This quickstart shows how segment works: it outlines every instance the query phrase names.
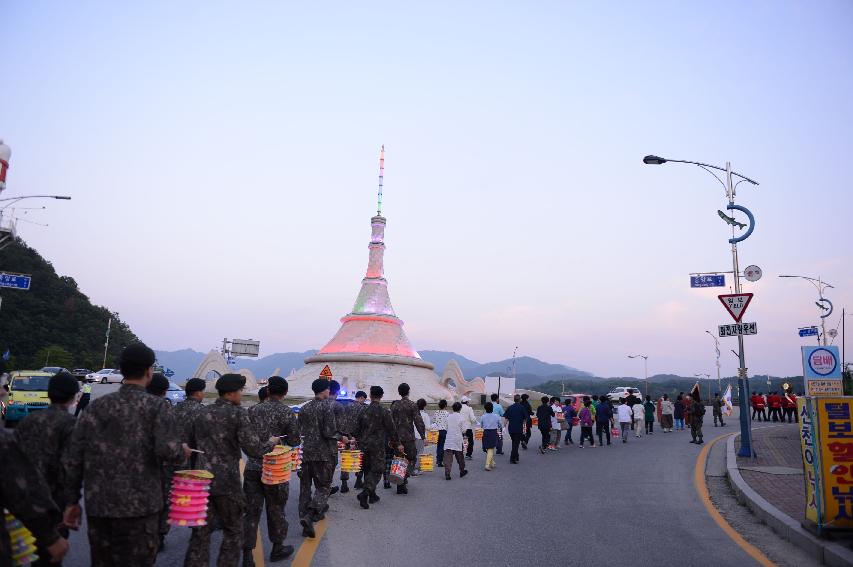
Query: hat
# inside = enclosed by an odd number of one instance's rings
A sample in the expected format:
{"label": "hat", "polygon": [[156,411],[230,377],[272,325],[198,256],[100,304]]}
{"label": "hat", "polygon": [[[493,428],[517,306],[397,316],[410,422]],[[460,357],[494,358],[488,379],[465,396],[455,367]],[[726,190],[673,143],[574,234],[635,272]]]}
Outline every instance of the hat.
{"label": "hat", "polygon": [[330,380],[329,382],[329,386],[330,394],[334,395],[338,393],[341,389],[341,387],[340,383],[335,380]]}
{"label": "hat", "polygon": [[200,378],[192,378],[186,382],[185,387],[185,392],[188,394],[206,390],[206,381]]}
{"label": "hat", "polygon": [[230,373],[221,376],[217,381],[215,387],[221,393],[227,393],[237,391],[243,388],[246,382],[246,378],[240,374]]}
{"label": "hat", "polygon": [[312,383],[312,391],[316,394],[320,393],[326,390],[329,390],[329,381],[324,378],[317,378]]}
{"label": "hat", "polygon": [[156,358],[152,349],[140,342],[136,342],[129,345],[121,352],[119,360],[119,366],[123,368],[127,367],[147,369],[154,365]]}
{"label": "hat", "polygon": [[467,396],[462,396],[461,401],[462,403],[466,403],[470,402],[470,398]]}
{"label": "hat", "polygon": [[370,396],[373,397],[381,397],[384,395],[384,391],[382,387],[380,386],[371,386],[370,389]]}
{"label": "hat", "polygon": [[68,401],[79,392],[79,385],[77,379],[67,371],[60,371],[49,379],[48,386],[48,396],[50,400],[59,403],[63,403]]}
{"label": "hat", "polygon": [[359,390],[360,391],[357,391],[354,397],[357,399],[360,398],[367,398],[367,394],[363,391]]}
{"label": "hat", "polygon": [[288,391],[288,384],[286,380],[280,376],[273,376],[268,379],[268,393],[275,395],[285,395]]}
{"label": "hat", "polygon": [[156,395],[163,395],[168,389],[170,385],[168,379],[161,373],[158,372],[153,374],[152,379],[146,389],[149,393]]}
{"label": "hat", "polygon": [[269,390],[268,386],[264,386],[259,389],[257,394],[260,401],[262,402],[266,400],[268,398],[269,394]]}

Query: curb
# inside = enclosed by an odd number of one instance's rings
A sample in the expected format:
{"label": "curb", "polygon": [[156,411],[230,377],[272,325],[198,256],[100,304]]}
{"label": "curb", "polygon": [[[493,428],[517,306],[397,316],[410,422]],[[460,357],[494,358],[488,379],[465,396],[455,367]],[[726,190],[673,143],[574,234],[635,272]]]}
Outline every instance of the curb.
{"label": "curb", "polygon": [[824,564],[834,567],[853,567],[853,551],[839,544],[817,538],[802,527],[799,522],[789,516],[774,506],[750,487],[742,477],[737,466],[734,443],[738,435],[731,435],[726,443],[726,462],[727,476],[739,502],[749,508],[753,514],[770,527],[781,537],[799,547]]}

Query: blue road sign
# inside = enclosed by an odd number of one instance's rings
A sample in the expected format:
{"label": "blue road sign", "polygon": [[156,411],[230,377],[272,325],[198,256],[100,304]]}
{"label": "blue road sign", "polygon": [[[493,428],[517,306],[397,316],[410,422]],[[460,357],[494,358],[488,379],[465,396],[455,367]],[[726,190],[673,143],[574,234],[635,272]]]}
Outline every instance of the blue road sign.
{"label": "blue road sign", "polygon": [[701,275],[699,276],[690,276],[691,288],[718,287],[725,287],[725,275]]}
{"label": "blue road sign", "polygon": [[818,331],[817,327],[810,327],[808,328],[803,328],[799,329],[799,337],[818,336]]}
{"label": "blue road sign", "polygon": [[30,275],[7,273],[0,272],[0,288],[8,288],[26,290],[30,289],[31,279],[32,279]]}
{"label": "blue road sign", "polygon": [[175,372],[169,368],[166,368],[164,372],[164,376],[165,376],[168,378],[170,378],[174,376],[175,374]]}

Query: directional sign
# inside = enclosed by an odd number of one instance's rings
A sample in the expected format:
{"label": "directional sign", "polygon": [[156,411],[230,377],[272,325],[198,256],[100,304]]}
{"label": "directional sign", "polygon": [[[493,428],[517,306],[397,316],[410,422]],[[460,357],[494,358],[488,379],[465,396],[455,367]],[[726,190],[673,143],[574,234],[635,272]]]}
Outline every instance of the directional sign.
{"label": "directional sign", "polygon": [[691,288],[718,287],[725,287],[725,275],[699,275],[697,276],[690,276]]}
{"label": "directional sign", "polygon": [[817,327],[812,326],[812,327],[803,328],[799,329],[799,337],[818,336],[818,331]]}
{"label": "directional sign", "polygon": [[726,337],[742,335],[757,335],[757,323],[738,323],[736,324],[724,324],[718,326],[720,337]]}
{"label": "directional sign", "polygon": [[15,289],[28,290],[30,287],[32,277],[29,275],[0,272],[0,288],[11,288]]}
{"label": "directional sign", "polygon": [[329,365],[325,365],[319,376],[321,378],[325,378],[329,380],[331,380],[333,376],[330,368]]}
{"label": "directional sign", "polygon": [[175,372],[171,369],[170,368],[166,368],[163,374],[168,378],[170,378],[174,376],[175,374]]}
{"label": "directional sign", "polygon": [[740,294],[726,294],[717,296],[736,322],[740,322],[753,296],[753,293],[744,293]]}

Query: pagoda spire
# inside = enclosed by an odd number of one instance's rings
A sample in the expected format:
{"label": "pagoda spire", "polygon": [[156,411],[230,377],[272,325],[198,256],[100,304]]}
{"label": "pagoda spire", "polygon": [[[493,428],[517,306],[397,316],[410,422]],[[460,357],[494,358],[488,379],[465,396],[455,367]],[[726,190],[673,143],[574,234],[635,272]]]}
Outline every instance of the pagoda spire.
{"label": "pagoda spire", "polygon": [[379,178],[378,195],[378,199],[377,216],[381,216],[382,212],[383,182],[384,184],[384,152],[385,154],[384,143],[381,147],[379,162]]}

